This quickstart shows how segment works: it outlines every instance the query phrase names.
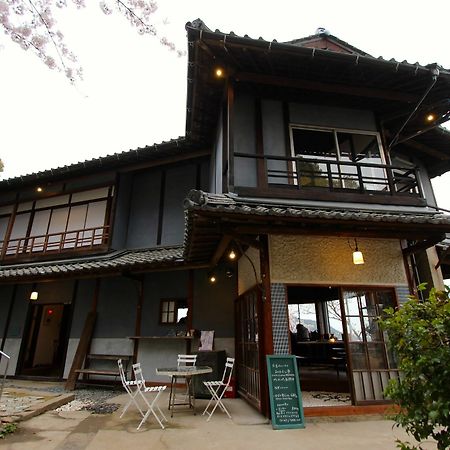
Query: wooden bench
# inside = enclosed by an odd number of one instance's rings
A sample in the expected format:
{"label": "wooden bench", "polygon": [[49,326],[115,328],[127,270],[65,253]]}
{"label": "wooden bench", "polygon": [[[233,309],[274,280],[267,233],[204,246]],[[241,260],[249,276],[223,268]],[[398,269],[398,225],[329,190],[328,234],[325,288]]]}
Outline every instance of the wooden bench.
{"label": "wooden bench", "polygon": [[[124,365],[125,372],[127,372],[129,364],[133,356],[129,355],[93,354],[87,354],[85,361],[85,367],[74,371],[79,375],[83,375],[83,383],[87,383],[90,381],[95,381],[97,382],[102,380],[90,380],[90,375],[108,376],[116,378],[120,377],[119,370],[117,364],[117,360],[121,359]],[[92,367],[92,361],[108,361],[110,367]]]}

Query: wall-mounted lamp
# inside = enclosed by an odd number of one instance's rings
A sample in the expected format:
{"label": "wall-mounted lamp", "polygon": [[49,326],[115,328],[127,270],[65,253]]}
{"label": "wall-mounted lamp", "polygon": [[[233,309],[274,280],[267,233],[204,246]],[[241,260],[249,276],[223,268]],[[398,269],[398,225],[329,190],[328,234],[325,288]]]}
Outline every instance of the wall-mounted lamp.
{"label": "wall-mounted lamp", "polygon": [[38,300],[38,292],[36,291],[32,291],[30,295],[30,300]]}
{"label": "wall-mounted lamp", "polygon": [[353,252],[353,264],[358,265],[364,264],[364,259],[363,255],[361,251],[359,251],[356,238],[355,239],[355,249]]}

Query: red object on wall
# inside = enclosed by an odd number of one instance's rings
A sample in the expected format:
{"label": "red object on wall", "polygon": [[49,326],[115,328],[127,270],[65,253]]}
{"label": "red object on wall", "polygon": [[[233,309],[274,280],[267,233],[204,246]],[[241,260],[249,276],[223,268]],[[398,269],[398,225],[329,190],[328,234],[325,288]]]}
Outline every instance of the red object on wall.
{"label": "red object on wall", "polygon": [[233,376],[230,381],[230,383],[225,392],[224,395],[225,398],[236,398],[237,396],[235,379]]}

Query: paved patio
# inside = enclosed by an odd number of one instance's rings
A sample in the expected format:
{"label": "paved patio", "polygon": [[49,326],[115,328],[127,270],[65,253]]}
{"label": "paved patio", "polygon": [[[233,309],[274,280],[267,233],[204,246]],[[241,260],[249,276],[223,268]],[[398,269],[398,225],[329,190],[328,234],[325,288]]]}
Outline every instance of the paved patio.
{"label": "paved patio", "polygon": [[[18,431],[1,442],[1,447],[8,450],[33,450],[37,449],[54,450],[106,450],[128,448],[137,448],[157,450],[172,450],[225,449],[229,448],[246,450],[250,449],[267,450],[279,449],[326,450],[346,450],[355,446],[372,450],[394,450],[396,437],[407,438],[401,429],[393,428],[393,422],[386,420],[371,420],[361,417],[356,421],[339,421],[306,419],[306,429],[273,430],[269,422],[241,399],[225,399],[226,404],[234,419],[230,420],[220,412],[216,412],[209,423],[201,414],[202,408],[206,405],[206,400],[196,400],[199,413],[195,416],[187,410],[176,412],[165,430],[160,429],[153,418],[139,431],[135,431],[140,417],[136,410],[131,410],[120,420],[121,407],[113,413],[97,414],[85,410],[77,411],[49,411],[39,416],[20,423]],[[105,404],[124,406],[128,398],[125,393],[105,400]],[[160,404],[166,408],[168,399],[166,393]],[[434,445],[430,443],[425,449],[434,449]]]}

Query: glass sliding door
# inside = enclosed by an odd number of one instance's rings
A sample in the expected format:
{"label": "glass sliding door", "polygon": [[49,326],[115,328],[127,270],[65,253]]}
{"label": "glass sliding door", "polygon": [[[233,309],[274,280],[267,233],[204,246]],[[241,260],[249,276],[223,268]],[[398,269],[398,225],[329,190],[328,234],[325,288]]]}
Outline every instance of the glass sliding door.
{"label": "glass sliding door", "polygon": [[397,365],[394,357],[387,347],[384,334],[380,329],[376,318],[381,316],[385,308],[397,305],[393,289],[381,289],[360,288],[350,290],[342,289],[343,303],[344,331],[347,337],[348,351],[349,372],[355,404],[375,402],[384,400],[383,392],[390,379],[398,377]]}

